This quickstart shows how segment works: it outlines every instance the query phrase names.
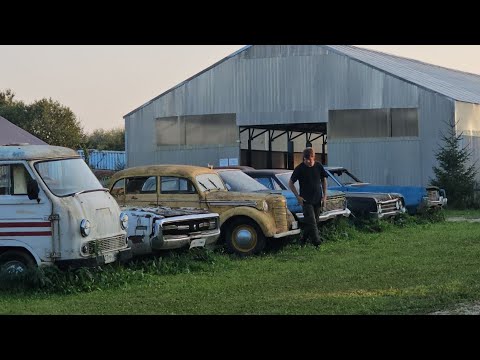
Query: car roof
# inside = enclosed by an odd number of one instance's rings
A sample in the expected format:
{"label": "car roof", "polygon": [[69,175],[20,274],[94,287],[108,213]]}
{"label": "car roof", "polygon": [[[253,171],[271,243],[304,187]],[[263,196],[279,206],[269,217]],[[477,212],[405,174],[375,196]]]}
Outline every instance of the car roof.
{"label": "car roof", "polygon": [[253,170],[244,170],[245,173],[250,174],[264,175],[279,174],[288,173],[293,171],[294,170],[286,169],[257,169]]}
{"label": "car roof", "polygon": [[10,145],[0,146],[0,160],[48,160],[53,159],[76,158],[82,158],[75,150],[69,148],[47,145],[38,145],[12,144]]}
{"label": "car roof", "polygon": [[117,179],[122,177],[137,176],[161,176],[159,175],[169,176],[194,177],[201,174],[216,174],[216,171],[209,168],[205,167],[186,165],[149,165],[145,166],[141,166],[128,168],[115,173],[112,179]]}

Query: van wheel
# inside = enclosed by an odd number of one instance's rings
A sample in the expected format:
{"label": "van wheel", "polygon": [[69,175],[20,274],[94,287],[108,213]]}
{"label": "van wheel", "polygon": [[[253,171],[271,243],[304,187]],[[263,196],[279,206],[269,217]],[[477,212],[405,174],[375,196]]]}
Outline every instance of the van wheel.
{"label": "van wheel", "polygon": [[33,258],[29,255],[22,251],[14,250],[9,250],[0,255],[0,269],[10,274],[19,273],[23,272],[29,268],[34,267],[36,264]]}
{"label": "van wheel", "polygon": [[243,218],[238,218],[227,225],[226,238],[226,246],[228,251],[242,256],[246,256],[258,253],[264,249],[265,245],[265,238],[260,228],[256,223],[249,219]]}

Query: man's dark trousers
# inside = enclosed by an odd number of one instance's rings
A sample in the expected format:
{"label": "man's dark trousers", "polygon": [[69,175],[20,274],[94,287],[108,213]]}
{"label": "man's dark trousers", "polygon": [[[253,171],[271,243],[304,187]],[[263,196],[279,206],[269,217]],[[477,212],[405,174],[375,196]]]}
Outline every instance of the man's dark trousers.
{"label": "man's dark trousers", "polygon": [[321,213],[321,204],[314,205],[304,202],[303,206],[304,222],[304,241],[310,239],[314,245],[321,245],[321,240],[319,235],[318,230],[319,217]]}

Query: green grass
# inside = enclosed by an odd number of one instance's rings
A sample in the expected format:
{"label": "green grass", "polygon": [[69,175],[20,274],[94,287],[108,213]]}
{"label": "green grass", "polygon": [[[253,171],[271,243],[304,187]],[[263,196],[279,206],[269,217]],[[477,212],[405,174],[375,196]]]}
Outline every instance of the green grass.
{"label": "green grass", "polygon": [[160,261],[140,261],[125,267],[105,267],[100,273],[93,271],[75,283],[73,274],[58,274],[63,282],[62,286],[41,286],[33,290],[4,290],[0,295],[0,313],[5,314],[426,314],[480,298],[480,223],[423,222],[407,218],[402,226],[383,222],[375,227],[363,227],[359,230],[344,224],[338,225],[325,244],[318,248],[293,244],[266,253],[260,256],[243,259],[218,253],[204,252],[175,254]]}

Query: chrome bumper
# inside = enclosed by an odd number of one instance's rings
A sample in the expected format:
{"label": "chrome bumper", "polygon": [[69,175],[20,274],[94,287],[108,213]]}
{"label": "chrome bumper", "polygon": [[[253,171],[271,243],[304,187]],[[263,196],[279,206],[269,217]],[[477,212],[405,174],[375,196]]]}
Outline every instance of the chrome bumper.
{"label": "chrome bumper", "polygon": [[189,235],[165,235],[160,239],[157,237],[152,238],[151,247],[154,250],[165,250],[181,248],[183,247],[192,245],[192,241],[205,239],[205,245],[209,245],[216,242],[220,235],[220,229],[214,230],[197,234],[188,236]]}
{"label": "chrome bumper", "polygon": [[280,238],[293,235],[299,234],[301,230],[299,229],[294,229],[296,230],[292,230],[285,232],[273,235],[273,238]]}
{"label": "chrome bumper", "polygon": [[[349,217],[351,215],[351,211],[347,208],[346,209],[340,210],[331,210],[333,211],[322,212],[319,217],[319,221],[322,222],[335,218],[339,216]],[[296,213],[296,215],[300,222],[304,217],[303,213]]]}

